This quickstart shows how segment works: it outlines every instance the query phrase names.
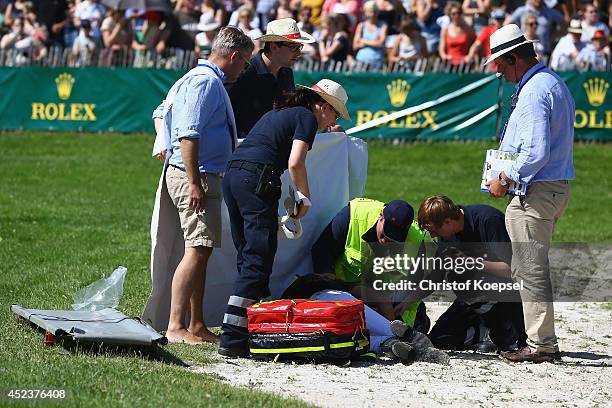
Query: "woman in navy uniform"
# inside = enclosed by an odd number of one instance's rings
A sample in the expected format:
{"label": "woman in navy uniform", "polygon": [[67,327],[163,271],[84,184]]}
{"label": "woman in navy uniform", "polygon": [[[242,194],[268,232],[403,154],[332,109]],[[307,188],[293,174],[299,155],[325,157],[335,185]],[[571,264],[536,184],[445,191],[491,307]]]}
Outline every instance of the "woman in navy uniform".
{"label": "woman in navy uniform", "polygon": [[278,209],[281,187],[280,176],[287,168],[296,190],[296,199],[299,203],[294,219],[303,218],[311,205],[305,161],[307,153],[312,147],[317,130],[322,131],[334,126],[338,117],[350,119],[346,108],[347,96],[343,87],[331,80],[323,79],[311,87],[296,85],[296,92],[289,97],[286,102],[265,114],[255,125],[231,157],[223,182],[223,192],[230,218],[232,236],[237,252],[237,265],[238,275],[224,318],[219,354],[230,357],[248,357],[247,307],[270,295],[268,284],[277,247]]}

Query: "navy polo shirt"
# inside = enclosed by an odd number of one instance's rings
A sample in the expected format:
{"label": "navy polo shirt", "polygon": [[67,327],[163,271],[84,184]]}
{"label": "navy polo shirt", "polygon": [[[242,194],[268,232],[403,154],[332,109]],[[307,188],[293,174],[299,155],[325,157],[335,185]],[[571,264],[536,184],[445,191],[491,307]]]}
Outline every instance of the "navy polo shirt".
{"label": "navy polo shirt", "polygon": [[284,67],[279,70],[276,77],[267,68],[262,58],[263,50],[250,59],[250,65],[244,73],[233,83],[225,84],[230,97],[235,116],[238,137],[242,138],[247,135],[259,119],[266,113],[272,109],[274,104],[284,102],[286,98],[285,94],[295,90],[293,74],[292,69]]}
{"label": "navy polo shirt", "polygon": [[288,162],[294,140],[302,140],[308,144],[308,150],[311,150],[318,127],[316,119],[312,111],[302,106],[298,106],[289,108],[269,111],[256,123],[247,136],[234,152],[231,160],[240,160],[271,165],[281,171],[288,169]]}
{"label": "navy polo shirt", "polygon": [[466,206],[458,206],[463,210],[464,216],[464,228],[462,232],[456,234],[450,241],[466,243],[458,247],[471,256],[481,256],[486,252],[488,261],[500,261],[505,262],[510,265],[512,257],[512,251],[511,242],[505,226],[505,218],[503,213],[494,207],[486,205],[468,205]]}
{"label": "navy polo shirt", "polygon": [[[314,273],[320,274],[329,273],[334,274],[336,261],[344,253],[350,222],[350,204],[341,209],[327,226],[323,232],[319,237],[313,246],[311,252]],[[366,234],[372,230],[371,228]]]}

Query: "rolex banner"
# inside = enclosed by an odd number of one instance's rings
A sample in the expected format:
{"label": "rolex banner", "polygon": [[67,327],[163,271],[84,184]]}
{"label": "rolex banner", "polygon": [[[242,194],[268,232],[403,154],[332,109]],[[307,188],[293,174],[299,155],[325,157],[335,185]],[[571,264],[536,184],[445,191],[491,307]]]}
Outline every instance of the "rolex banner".
{"label": "rolex banner", "polygon": [[[493,139],[509,114],[510,97],[515,85],[504,83],[500,100],[500,82],[491,74],[397,74],[296,72],[295,83],[310,85],[325,77],[342,83],[349,96],[348,108],[352,121],[339,121],[349,134],[359,137],[410,140],[466,140]],[[54,68],[32,67],[13,68],[1,67],[0,72],[0,84],[3,94],[0,100],[0,129],[25,129],[132,132],[153,132],[151,113],[164,97],[171,85],[185,72],[159,69],[105,68]],[[612,97],[608,95],[612,74],[608,72],[576,73],[569,72],[560,74],[571,90],[576,103],[575,134],[577,140],[612,140]]]}
{"label": "rolex banner", "polygon": [[24,129],[129,132],[153,132],[152,112],[164,98],[170,87],[182,73],[175,71],[158,69],[102,68],[55,68],[33,67],[7,68],[1,67],[0,72],[0,86],[3,92],[0,101],[0,129]]}
{"label": "rolex banner", "polygon": [[562,76],[573,95],[576,105],[575,121],[574,122],[576,139],[585,140],[612,141],[612,93],[609,89],[612,82],[612,72],[594,72],[590,73],[567,73]]}

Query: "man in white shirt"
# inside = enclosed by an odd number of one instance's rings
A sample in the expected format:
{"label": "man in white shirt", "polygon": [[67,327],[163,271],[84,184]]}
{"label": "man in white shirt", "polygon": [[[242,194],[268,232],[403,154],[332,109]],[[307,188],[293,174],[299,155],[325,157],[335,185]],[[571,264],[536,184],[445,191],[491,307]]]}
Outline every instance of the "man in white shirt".
{"label": "man in white shirt", "polygon": [[588,43],[590,42],[592,38],[594,33],[599,30],[604,31],[606,37],[610,34],[608,26],[604,23],[599,21],[599,14],[598,10],[596,6],[592,4],[585,5],[584,13],[584,17],[582,23],[582,30],[581,41]]}
{"label": "man in white shirt", "polygon": [[550,67],[555,70],[564,71],[576,69],[576,58],[581,50],[585,47],[585,43],[581,41],[582,28],[581,27],[581,21],[577,19],[572,19],[568,28],[568,34],[561,38],[552,53],[550,61]]}
{"label": "man in white shirt", "polygon": [[89,20],[83,19],[80,23],[80,28],[79,33],[73,44],[72,51],[72,63],[77,67],[89,65],[91,62],[91,57],[98,46],[98,44],[93,37],[91,27]]}
{"label": "man in white shirt", "polygon": [[80,20],[87,20],[90,22],[92,30],[92,36],[101,44],[102,35],[100,29],[102,20],[103,20],[106,14],[106,7],[100,3],[100,0],[84,0],[77,5],[74,12],[74,16],[77,21],[75,21],[75,26],[80,27]]}

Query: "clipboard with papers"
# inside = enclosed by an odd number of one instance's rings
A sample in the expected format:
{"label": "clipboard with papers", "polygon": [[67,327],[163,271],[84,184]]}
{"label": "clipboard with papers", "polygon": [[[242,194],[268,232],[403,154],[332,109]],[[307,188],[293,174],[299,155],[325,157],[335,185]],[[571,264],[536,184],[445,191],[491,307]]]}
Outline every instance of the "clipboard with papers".
{"label": "clipboard with papers", "polygon": [[[495,178],[498,178],[499,174],[503,171],[507,173],[509,172],[514,161],[515,161],[519,153],[511,152],[505,152],[500,150],[490,149],[487,151],[483,167],[483,171],[480,189],[481,192],[489,192],[486,182]],[[512,182],[509,187],[508,192],[509,195],[525,196],[527,192],[527,184]]]}

